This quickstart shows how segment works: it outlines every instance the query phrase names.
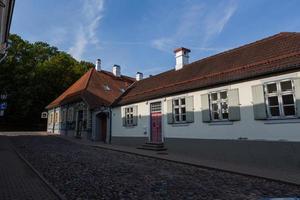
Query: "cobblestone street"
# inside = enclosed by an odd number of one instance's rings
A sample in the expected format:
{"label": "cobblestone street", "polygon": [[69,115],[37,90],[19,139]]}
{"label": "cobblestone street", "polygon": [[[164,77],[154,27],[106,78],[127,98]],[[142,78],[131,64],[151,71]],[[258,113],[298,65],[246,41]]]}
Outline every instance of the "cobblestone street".
{"label": "cobblestone street", "polygon": [[9,140],[7,137],[0,136],[0,200],[40,200],[45,199],[54,200],[59,199],[40,178],[23,162],[13,150]]}
{"label": "cobblestone street", "polygon": [[200,168],[182,164],[113,151],[91,147],[70,142],[57,137],[45,136],[22,136],[10,138],[13,143],[27,160],[51,183],[63,194],[69,199],[206,199],[222,199],[226,200],[239,199],[243,200],[248,199],[259,199],[265,197],[293,197],[300,196],[300,187],[292,185],[267,180]]}

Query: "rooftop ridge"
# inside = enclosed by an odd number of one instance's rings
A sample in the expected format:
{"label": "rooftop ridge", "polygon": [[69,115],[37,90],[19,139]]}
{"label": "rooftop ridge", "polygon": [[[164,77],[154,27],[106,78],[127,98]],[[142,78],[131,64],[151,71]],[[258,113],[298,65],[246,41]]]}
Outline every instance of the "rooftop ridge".
{"label": "rooftop ridge", "polygon": [[187,67],[192,64],[195,63],[199,63],[204,61],[207,60],[214,58],[218,56],[229,54],[236,51],[249,47],[254,46],[267,41],[277,38],[284,35],[289,36],[297,34],[300,34],[297,32],[281,32],[274,35],[269,36],[265,38],[257,40],[253,42],[239,46],[235,48],[230,49],[216,54],[206,57],[196,61],[192,62],[185,67]]}
{"label": "rooftop ridge", "polygon": [[204,79],[222,74],[230,73],[236,71],[258,65],[267,63],[272,62],[286,58],[292,57],[295,56],[300,55],[300,51],[292,53],[291,53],[284,55],[282,55],[265,60],[254,63],[249,64],[241,66],[231,69],[220,72],[209,74],[205,76],[199,77],[192,79],[183,81],[176,83],[174,83],[159,87],[148,90],[132,95],[128,95],[123,97],[125,99],[143,94],[154,91],[159,90],[165,88],[171,87],[176,85],[180,85],[186,83],[198,80]]}
{"label": "rooftop ridge", "polygon": [[93,68],[89,70],[90,72],[88,73],[90,73],[86,84],[83,90],[80,91],[82,91],[87,89],[90,81],[91,77],[93,74],[95,70],[95,68]]}
{"label": "rooftop ridge", "polygon": [[106,70],[102,70],[98,73],[105,73],[105,74],[117,79],[128,79],[126,80],[130,79],[128,80],[133,81],[136,80],[132,77],[120,74],[122,75],[120,77],[116,77],[115,74],[114,76],[112,72]]}

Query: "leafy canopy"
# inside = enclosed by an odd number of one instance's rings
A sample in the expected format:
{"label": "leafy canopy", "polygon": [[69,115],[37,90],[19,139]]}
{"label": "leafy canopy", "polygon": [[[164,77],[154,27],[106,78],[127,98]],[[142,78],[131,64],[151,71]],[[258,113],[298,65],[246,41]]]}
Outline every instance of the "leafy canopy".
{"label": "leafy canopy", "polygon": [[79,62],[70,55],[44,42],[39,42],[31,43],[23,39],[17,35],[13,34],[9,36],[12,41],[12,46],[9,50],[7,58],[0,65],[0,93],[4,91],[8,94],[7,102],[8,106],[4,118],[0,119],[0,125],[6,123],[23,123],[29,125],[42,122],[40,118],[41,112],[45,111],[45,106],[57,97],[72,84],[78,79],[94,65],[91,63],[84,61]]}

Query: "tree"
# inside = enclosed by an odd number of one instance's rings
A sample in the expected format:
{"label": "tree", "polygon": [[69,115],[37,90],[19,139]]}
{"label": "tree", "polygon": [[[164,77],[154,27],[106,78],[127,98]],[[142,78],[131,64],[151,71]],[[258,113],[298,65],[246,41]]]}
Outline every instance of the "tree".
{"label": "tree", "polygon": [[8,98],[7,100],[8,106],[4,118],[0,119],[0,130],[4,125],[13,124],[23,124],[21,125],[31,127],[38,123],[42,123],[40,116],[46,106],[72,84],[90,68],[93,67],[93,64],[85,61],[78,62],[70,55],[64,52],[60,51],[55,47],[43,42],[30,43],[24,40],[19,36],[14,34],[10,36],[13,46],[9,49],[8,56],[4,62],[0,64],[0,92],[5,90],[8,94]]}

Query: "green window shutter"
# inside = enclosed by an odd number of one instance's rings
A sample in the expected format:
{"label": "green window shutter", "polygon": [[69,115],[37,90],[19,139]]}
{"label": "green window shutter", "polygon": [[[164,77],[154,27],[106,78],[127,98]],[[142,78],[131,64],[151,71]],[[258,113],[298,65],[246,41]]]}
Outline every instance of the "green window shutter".
{"label": "green window shutter", "polygon": [[194,121],[194,98],[193,96],[189,96],[185,98],[186,102],[186,121],[189,123],[193,123]]}
{"label": "green window shutter", "polygon": [[228,98],[229,114],[229,120],[232,121],[239,121],[241,117],[240,116],[239,93],[238,89],[233,89],[228,91]]}
{"label": "green window shutter", "polygon": [[210,116],[209,103],[209,99],[208,94],[204,94],[202,95],[201,96],[202,115],[202,121],[205,122],[210,122],[211,120]]}
{"label": "green window shutter", "polygon": [[133,106],[133,126],[137,126],[138,122],[138,106]]}
{"label": "green window shutter", "polygon": [[294,80],[295,93],[296,101],[297,117],[299,117],[300,119],[300,78],[298,78]]}
{"label": "green window shutter", "polygon": [[172,124],[174,122],[173,119],[173,109],[172,100],[167,100],[167,120],[168,124]]}
{"label": "green window shutter", "polygon": [[125,112],[125,108],[123,108],[122,117],[123,126],[126,126],[126,121]]}
{"label": "green window shutter", "polygon": [[254,115],[254,119],[259,120],[267,119],[266,107],[264,94],[264,90],[263,85],[254,85],[256,86],[252,86],[253,109]]}

